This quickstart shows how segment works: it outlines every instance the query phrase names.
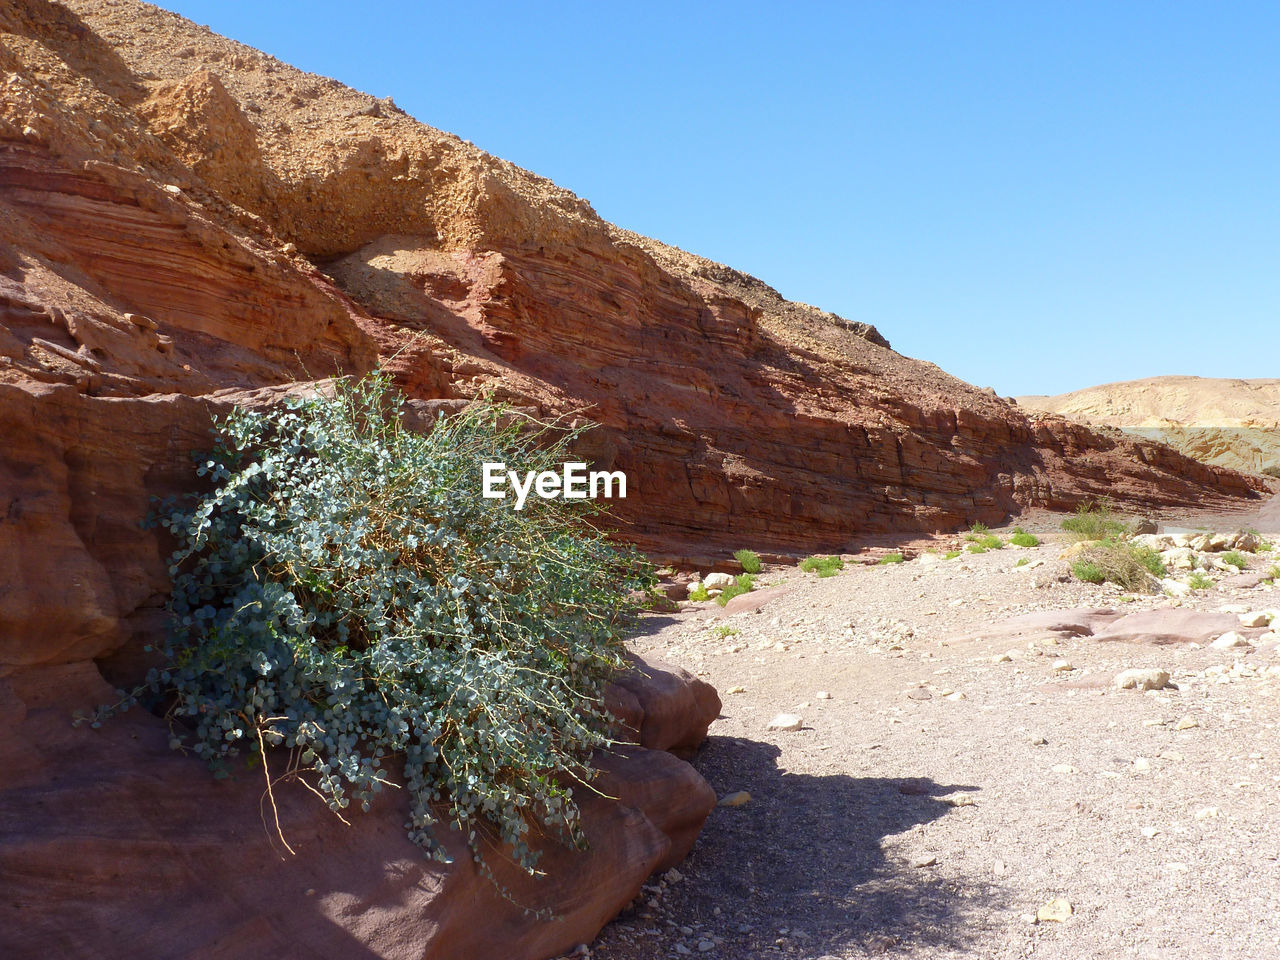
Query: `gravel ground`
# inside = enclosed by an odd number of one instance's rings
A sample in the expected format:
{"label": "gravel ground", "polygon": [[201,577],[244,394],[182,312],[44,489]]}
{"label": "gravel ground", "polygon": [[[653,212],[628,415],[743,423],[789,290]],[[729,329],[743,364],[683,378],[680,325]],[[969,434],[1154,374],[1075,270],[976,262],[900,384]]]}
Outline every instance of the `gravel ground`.
{"label": "gravel ground", "polygon": [[[601,934],[589,953],[600,960],[635,960],[692,955],[714,958],[985,957],[1280,958],[1280,752],[1276,745],[1279,677],[1262,675],[1280,657],[1273,643],[1231,651],[1190,644],[1103,643],[1087,638],[1032,642],[998,637],[991,624],[1028,611],[1110,606],[1131,610],[1173,605],[1171,598],[1136,596],[1071,580],[1059,540],[1046,522],[1040,548],[995,551],[931,564],[851,565],[827,580],[790,568],[768,571],[761,586],[782,588],[758,610],[727,616],[712,603],[649,619],[634,649],[700,673],[721,691],[724,709],[695,763],[721,796],[747,790],[749,803],[716,808],[690,858],[666,879],[654,878],[638,900]],[[1201,591],[1180,603],[1196,609],[1280,607],[1280,590],[1263,588]],[[1129,667],[1161,667],[1171,673],[1178,688],[1147,692],[1113,689],[1112,676]],[[803,728],[792,733],[765,729],[779,712],[802,716]],[[1035,917],[1055,899],[1069,902],[1070,915],[1058,921]],[[1029,570],[1013,566],[1022,557],[1045,561]],[[1280,560],[1275,554],[1254,561],[1262,568]]]}

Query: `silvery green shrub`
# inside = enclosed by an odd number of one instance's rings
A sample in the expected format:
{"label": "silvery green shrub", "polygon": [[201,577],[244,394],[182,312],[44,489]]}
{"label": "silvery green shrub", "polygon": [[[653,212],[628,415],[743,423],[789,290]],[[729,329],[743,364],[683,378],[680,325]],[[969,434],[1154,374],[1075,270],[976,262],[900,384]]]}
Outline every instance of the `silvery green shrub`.
{"label": "silvery green shrub", "polygon": [[534,872],[538,855],[529,830],[582,844],[573,786],[591,780],[590,751],[608,744],[612,719],[600,703],[604,683],[621,665],[621,633],[634,606],[632,590],[652,585],[640,556],[613,543],[592,525],[593,501],[539,498],[517,513],[508,501],[481,498],[480,464],[498,460],[521,470],[558,469],[574,434],[533,426],[511,409],[483,401],[419,434],[404,426],[401,400],[384,374],[376,374],[260,413],[239,408],[217,424],[218,446],[199,469],[213,488],[186,506],[167,505],[157,520],[181,542],[171,565],[173,634],[147,684],[173,719],[174,747],[189,748],[225,773],[230,759],[244,753],[280,768],[278,747],[288,751],[288,767],[340,812],[390,786],[403,786],[409,798],[408,836],[438,859],[447,859],[435,831],[440,818],[462,830],[483,870],[482,842],[495,839],[527,870]]}

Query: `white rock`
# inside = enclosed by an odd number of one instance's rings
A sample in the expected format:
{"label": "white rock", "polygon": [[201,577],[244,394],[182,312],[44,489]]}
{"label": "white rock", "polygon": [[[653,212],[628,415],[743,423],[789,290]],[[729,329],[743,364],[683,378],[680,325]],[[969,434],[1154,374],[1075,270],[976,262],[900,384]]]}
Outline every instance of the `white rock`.
{"label": "white rock", "polygon": [[1052,672],[1068,672],[1075,669],[1069,661],[1065,660],[1058,660],[1053,663],[1052,668]]}
{"label": "white rock", "polygon": [[1149,668],[1147,669],[1129,669],[1122,672],[1115,677],[1114,684],[1117,689],[1160,690],[1167,686],[1170,680],[1170,673],[1161,669]]}
{"label": "white rock", "polygon": [[803,721],[801,717],[797,715],[784,713],[776,716],[766,725],[766,730],[789,732],[798,731],[802,729],[803,725]]}
{"label": "white rock", "polygon": [[1250,644],[1247,639],[1236,631],[1228,631],[1217,638],[1209,645],[1216,649],[1229,649],[1239,647],[1249,646]]}
{"label": "white rock", "polygon": [[1185,597],[1191,594],[1191,589],[1189,585],[1180,581],[1166,578],[1160,581],[1161,586],[1166,594],[1173,597]]}
{"label": "white rock", "polygon": [[1239,616],[1242,626],[1247,628],[1266,627],[1274,620],[1278,611],[1268,610],[1262,610],[1245,613],[1240,613]]}
{"label": "white rock", "polygon": [[827,691],[821,690],[816,693],[816,699],[823,700],[828,700],[832,699],[831,694]]}
{"label": "white rock", "polygon": [[1175,547],[1160,553],[1160,557],[1166,567],[1172,570],[1192,570],[1196,564],[1197,556],[1194,551],[1186,547]]}
{"label": "white rock", "polygon": [[703,583],[708,590],[728,588],[734,584],[736,578],[726,573],[714,572],[709,574],[704,578]]}

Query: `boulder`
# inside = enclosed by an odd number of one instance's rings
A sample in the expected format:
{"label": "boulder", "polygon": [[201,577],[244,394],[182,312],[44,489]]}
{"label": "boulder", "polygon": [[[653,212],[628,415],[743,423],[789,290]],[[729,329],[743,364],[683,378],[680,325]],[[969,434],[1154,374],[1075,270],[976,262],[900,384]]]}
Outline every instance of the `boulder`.
{"label": "boulder", "polygon": [[1227,613],[1216,613],[1170,608],[1141,611],[1121,617],[1094,634],[1094,638],[1099,641],[1140,642],[1161,644],[1205,642],[1240,626],[1237,615]]}
{"label": "boulder", "polygon": [[[368,813],[353,813],[347,826],[311,794],[297,785],[277,784],[274,793],[287,852],[275,834],[260,770],[238,769],[229,780],[216,781],[202,762],[169,749],[166,722],[139,709],[107,721],[97,730],[71,727],[70,709],[106,702],[112,693],[91,661],[82,661],[14,672],[0,683],[0,758],[7,775],[0,787],[0,871],[6,882],[0,901],[0,953],[6,960],[90,956],[107,960],[170,956],[223,958],[409,956],[432,960],[543,960],[589,940],[634,896],[651,873],[670,868],[687,854],[717,796],[692,767],[664,750],[630,745],[599,758],[596,791],[577,791],[589,850],[577,851],[547,841],[539,878],[530,878],[494,851],[487,859],[509,899],[476,869],[460,833],[442,831],[454,864],[434,863],[409,841],[402,826],[408,810],[400,790],[383,793]],[[644,709],[632,714],[641,742],[690,744],[701,739],[719,704],[713,692],[684,675],[639,662],[624,683],[643,692]],[[522,908],[550,911],[553,919],[540,921]]]}

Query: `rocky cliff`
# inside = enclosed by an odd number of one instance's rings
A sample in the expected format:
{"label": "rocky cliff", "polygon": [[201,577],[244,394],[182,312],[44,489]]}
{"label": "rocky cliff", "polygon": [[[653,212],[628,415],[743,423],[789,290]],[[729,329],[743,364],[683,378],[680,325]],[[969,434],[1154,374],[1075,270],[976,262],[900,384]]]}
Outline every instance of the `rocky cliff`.
{"label": "rocky cliff", "polygon": [[[0,797],[0,853],[8,883],[2,928],[20,955],[74,955],[83,948],[58,913],[129,940],[178,903],[204,902],[190,956],[399,955],[435,921],[419,891],[446,883],[372,826],[341,839],[299,812],[319,882],[271,863],[264,830],[206,797],[188,762],[157,747],[161,722],[138,716],[97,744],[64,726],[71,709],[97,703],[111,679],[135,676],[138,650],[158,633],[166,581],[163,543],[138,528],[151,497],[191,487],[191,452],[207,445],[210,414],[233,403],[267,403],[297,383],[386,364],[417,403],[449,406],[486,392],[595,423],[582,453],[629,474],[629,497],[616,512],[620,533],[662,557],[696,559],[744,546],[775,552],[845,549],[871,533],[951,527],[1107,492],[1123,506],[1226,502],[1257,495],[1262,481],[1191,461],[1162,445],[1107,436],[1054,416],[1030,419],[1015,406],[895,352],[874,329],[783,299],[763,282],[608,225],[574,195],[332,80],[306,74],[156,8],[128,0],[11,0],[0,5],[0,743],[8,777]],[[598,828],[620,852],[583,868],[607,892],[552,941],[528,941],[520,956],[544,954],[627,900],[648,870],[687,848],[708,807],[696,774],[665,754],[618,774],[630,800],[599,813]],[[247,891],[283,891],[275,913],[217,895],[239,868],[255,875]],[[653,750],[697,741],[709,720],[706,693],[674,741],[644,744]],[[362,843],[379,878],[348,869]]]}
{"label": "rocky cliff", "polygon": [[1190,376],[1164,376],[1101,385],[1054,396],[1030,396],[1017,398],[1020,405],[1028,409],[1059,414],[1089,425],[1114,427],[1132,436],[1158,440],[1201,462],[1251,472],[1267,472],[1280,477],[1280,379],[1203,378]]}

